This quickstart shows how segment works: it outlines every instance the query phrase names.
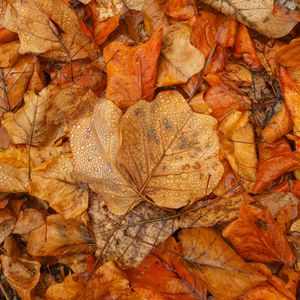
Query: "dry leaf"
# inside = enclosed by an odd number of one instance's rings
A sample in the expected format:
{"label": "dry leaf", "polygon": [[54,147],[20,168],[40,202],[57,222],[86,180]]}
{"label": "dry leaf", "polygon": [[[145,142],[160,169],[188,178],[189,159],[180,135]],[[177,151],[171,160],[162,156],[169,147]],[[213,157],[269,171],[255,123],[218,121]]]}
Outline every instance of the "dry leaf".
{"label": "dry leaf", "polygon": [[197,16],[198,14],[197,8],[195,0],[168,0],[163,3],[162,8],[166,14],[178,21],[186,21],[193,18]]}
{"label": "dry leaf", "polygon": [[60,283],[53,283],[47,290],[45,296],[46,300],[73,300],[77,299],[94,300],[105,299],[128,300],[144,300],[134,293],[131,289],[124,273],[115,266],[113,262],[108,262],[96,270],[91,279],[86,284],[84,278],[76,274],[72,275],[70,274]]}
{"label": "dry leaf", "polygon": [[84,25],[80,23],[74,10],[62,0],[16,0],[11,4],[9,8],[11,15],[10,24],[3,24],[10,29],[12,21],[14,27],[19,36],[20,42],[19,53],[22,54],[30,52],[40,54],[48,58],[63,61],[70,61],[83,58],[96,58],[96,52],[91,38],[82,30]]}
{"label": "dry leaf", "polygon": [[5,113],[2,124],[7,131],[14,144],[26,144],[35,146],[50,145],[58,138],[59,133],[59,129],[51,125],[49,126],[46,122],[46,115],[51,104],[48,98],[47,89],[46,87],[39,95],[35,95],[33,91],[28,91],[24,97],[25,105],[15,113]]}
{"label": "dry leaf", "polygon": [[124,43],[115,41],[104,48],[104,57],[106,62],[107,74],[107,82],[106,97],[114,102],[121,107],[125,108],[135,103],[140,99],[153,100],[155,90],[157,74],[157,65],[161,46],[162,30],[158,30],[146,43],[132,47],[126,46]]}
{"label": "dry leaf", "polygon": [[144,203],[140,204],[124,217],[117,216],[109,212],[103,201],[96,197],[92,197],[89,210],[89,214],[91,218],[93,231],[94,232],[97,245],[97,255],[101,255],[101,261],[105,262],[113,260],[122,268],[127,268],[137,266],[157,244],[166,239],[178,228],[176,217],[172,218],[174,213],[165,211],[154,206],[148,203]]}
{"label": "dry leaf", "polygon": [[13,42],[2,44],[0,46],[0,54],[1,52],[0,59],[0,64],[1,68],[4,68],[11,67],[16,63],[20,56],[18,53],[19,42],[17,41],[13,41]]}
{"label": "dry leaf", "polygon": [[185,266],[182,260],[182,255],[180,247],[174,238],[170,237],[163,243],[156,247],[148,257],[136,268],[127,270],[126,273],[132,287],[138,294],[147,299],[154,299],[165,300],[169,299],[174,300],[191,300],[206,299],[207,292],[201,280],[193,275]]}
{"label": "dry leaf", "polygon": [[5,255],[0,256],[2,267],[3,273],[6,279],[9,283],[13,289],[15,289],[20,296],[25,300],[31,300],[35,299],[33,290],[37,284],[39,280],[40,276],[40,263],[30,260],[19,258],[12,258]]}
{"label": "dry leaf", "polygon": [[241,206],[239,219],[234,221],[223,230],[223,236],[229,239],[239,254],[245,259],[260,262],[279,262],[290,265],[294,265],[295,258],[287,241],[287,239],[279,225],[276,222],[268,209],[261,209],[249,204],[252,200],[250,196],[245,197],[245,201]]}
{"label": "dry leaf", "polygon": [[200,227],[199,228],[185,229],[179,234],[179,238],[182,249],[183,255],[182,259],[185,261],[188,268],[194,275],[199,277],[216,300],[236,299],[250,289],[265,281],[266,277],[253,268],[234,252],[218,234],[213,229]]}
{"label": "dry leaf", "polygon": [[3,208],[5,209],[0,209],[0,243],[2,243],[12,232],[14,228],[16,221],[16,219],[8,208]]}
{"label": "dry leaf", "polygon": [[[81,179],[89,183],[90,187],[102,197],[111,212],[118,214],[124,214],[148,195],[157,206],[173,208],[178,208],[195,201],[210,193],[218,183],[222,175],[223,169],[218,159],[219,143],[214,128],[216,122],[212,117],[193,113],[180,93],[168,91],[159,94],[154,102],[140,101],[128,109],[122,118],[120,110],[110,101],[104,100],[95,108],[94,115],[91,119],[85,119],[72,129],[71,141],[75,162],[75,171],[81,175]],[[121,131],[122,137],[122,145],[119,135]]]}
{"label": "dry leaf", "polygon": [[91,232],[85,227],[75,220],[67,220],[57,214],[54,214],[47,217],[46,223],[34,230],[33,230],[26,236],[27,248],[28,253],[33,256],[61,256],[76,253],[94,253],[96,247],[94,239]]}
{"label": "dry leaf", "polygon": [[27,234],[31,231],[37,228],[43,224],[45,223],[46,215],[44,211],[30,208],[27,208],[21,211],[13,230],[13,233],[22,235],[23,234]]}
{"label": "dry leaf", "polygon": [[296,180],[287,180],[283,181],[279,184],[274,186],[271,190],[275,192],[290,192],[294,194],[297,198],[300,198],[300,181]]}
{"label": "dry leaf", "polygon": [[67,219],[71,218],[75,218],[81,215],[88,207],[88,192],[87,188],[81,188],[79,184],[72,178],[73,165],[72,164],[73,159],[66,156],[60,156],[60,157],[49,162],[45,169],[39,170],[33,170],[31,176],[30,189],[29,191],[30,195],[40,198],[47,201],[53,209]]}
{"label": "dry leaf", "polygon": [[296,152],[292,152],[290,146],[284,138],[282,138],[271,144],[263,143],[259,144],[259,161],[257,173],[257,177],[255,185],[253,189],[253,193],[258,193],[262,191],[267,185],[280,176],[287,172],[296,170],[300,168],[300,153]]}
{"label": "dry leaf", "polygon": [[219,0],[214,1],[208,0],[200,0],[203,2],[226,15],[230,16],[240,22],[265,35],[271,38],[278,38],[283,36],[289,33],[298,22],[282,20],[281,18],[277,17],[272,14],[274,0],[256,0],[252,1],[242,0],[225,0],[227,1]]}
{"label": "dry leaf", "polygon": [[188,25],[181,23],[176,23],[164,28],[161,52],[161,57],[159,63],[157,86],[161,87],[184,83],[195,74],[201,71],[204,66],[205,60],[202,52],[193,46],[190,41],[191,34],[191,30]]}

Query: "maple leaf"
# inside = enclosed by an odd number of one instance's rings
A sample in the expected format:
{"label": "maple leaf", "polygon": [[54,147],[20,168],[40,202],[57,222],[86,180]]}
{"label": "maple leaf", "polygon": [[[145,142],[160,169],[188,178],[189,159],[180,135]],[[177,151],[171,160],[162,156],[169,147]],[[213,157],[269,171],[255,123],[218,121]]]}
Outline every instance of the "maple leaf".
{"label": "maple leaf", "polygon": [[104,100],[96,107],[92,118],[83,120],[72,129],[71,144],[74,156],[75,170],[83,181],[88,182],[92,190],[102,196],[110,211],[120,215],[124,214],[147,196],[151,198],[156,205],[171,208],[178,208],[193,202],[210,193],[220,180],[223,170],[217,156],[219,145],[217,136],[214,130],[215,120],[209,116],[193,113],[181,95],[176,92],[169,91],[160,93],[154,102],[140,101],[129,108],[121,118],[122,113],[112,102]]}

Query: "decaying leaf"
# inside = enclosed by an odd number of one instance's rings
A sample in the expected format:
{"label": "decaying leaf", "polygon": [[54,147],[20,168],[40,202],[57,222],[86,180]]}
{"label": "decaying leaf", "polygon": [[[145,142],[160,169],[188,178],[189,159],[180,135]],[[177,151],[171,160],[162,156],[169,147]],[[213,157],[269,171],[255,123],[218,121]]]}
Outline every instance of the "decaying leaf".
{"label": "decaying leaf", "polygon": [[8,208],[3,208],[5,209],[0,209],[0,242],[2,243],[12,232],[14,228],[16,222],[16,218],[15,217]]}
{"label": "decaying leaf", "polygon": [[89,210],[89,214],[91,218],[93,230],[98,248],[97,253],[101,258],[102,263],[113,259],[120,267],[127,268],[137,266],[154,247],[173,233],[178,227],[176,218],[172,218],[173,212],[167,212],[148,203],[144,203],[140,204],[124,217],[117,216],[109,212],[102,200],[92,196]]}
{"label": "decaying leaf", "polygon": [[125,108],[135,103],[140,99],[153,100],[157,76],[157,65],[161,46],[162,30],[158,30],[147,42],[138,46],[130,47],[121,42],[113,42],[104,48],[104,57],[106,62],[107,72],[107,82],[106,97],[114,102],[121,107]]}
{"label": "decaying leaf", "polygon": [[245,202],[241,204],[239,219],[234,221],[223,230],[223,236],[229,239],[239,254],[245,259],[260,262],[281,262],[285,264],[291,265],[295,262],[295,258],[284,234],[280,227],[273,218],[269,210],[270,209],[261,209],[250,204],[252,200],[249,196],[245,197]]}
{"label": "decaying leaf", "polygon": [[40,263],[31,260],[19,258],[12,258],[5,255],[1,255],[0,259],[1,261],[3,273],[6,279],[9,283],[17,292],[24,300],[34,300],[34,293],[33,289],[37,284],[39,280],[40,276]]}
{"label": "decaying leaf", "polygon": [[256,0],[252,1],[240,0],[225,0],[227,1],[219,0],[214,1],[208,0],[201,0],[201,1],[223,13],[232,17],[238,21],[271,38],[278,38],[283,36],[289,33],[293,28],[297,22],[293,21],[287,21],[273,15],[272,13],[274,0]]}
{"label": "decaying leaf", "polygon": [[194,275],[199,277],[207,288],[212,294],[216,300],[227,299],[236,299],[250,289],[265,281],[266,277],[261,274],[247,263],[231,248],[226,243],[213,229],[200,227],[199,228],[185,229],[180,233],[179,238],[182,247],[183,259],[186,263],[189,269]]}
{"label": "decaying leaf", "polygon": [[131,290],[130,286],[125,274],[116,267],[113,262],[108,262],[96,270],[91,279],[86,284],[84,278],[78,274],[73,275],[69,274],[62,283],[55,283],[48,288],[44,297],[48,300],[68,300],[83,299],[90,300],[107,299],[130,300],[144,300]]}
{"label": "decaying leaf", "polygon": [[104,100],[96,107],[92,118],[82,120],[72,131],[71,141],[75,164],[75,170],[80,176],[82,180],[88,182],[91,188],[102,197],[111,212],[118,214],[124,214],[148,195],[156,205],[171,208],[178,208],[195,201],[210,193],[218,183],[222,175],[223,168],[217,156],[219,148],[218,138],[213,128],[216,122],[212,117],[192,112],[182,96],[178,92],[167,91],[159,94],[154,102],[140,101],[129,108],[121,119],[121,112],[112,102]]}
{"label": "decaying leaf", "polygon": [[159,62],[159,66],[157,84],[159,87],[163,86],[167,86],[184,83],[195,74],[199,72],[203,69],[205,60],[201,51],[194,47],[190,42],[191,30],[188,25],[180,23],[176,23],[164,28],[161,52],[161,58]]}
{"label": "decaying leaf", "polygon": [[41,54],[51,59],[67,61],[83,58],[96,58],[96,52],[92,40],[82,29],[84,25],[81,24],[74,10],[66,3],[62,0],[49,0],[45,1],[41,0],[19,0],[12,2],[9,8],[11,15],[9,24],[3,24],[10,29],[16,29],[20,40],[19,54],[29,53],[28,52]]}
{"label": "decaying leaf", "polygon": [[94,239],[91,232],[85,227],[75,220],[67,220],[57,214],[53,214],[48,216],[45,224],[32,231],[26,236],[27,248],[28,253],[33,256],[61,256],[76,253],[93,253],[96,247]]}
{"label": "decaying leaf", "polygon": [[59,129],[52,125],[49,126],[46,122],[46,114],[51,104],[48,98],[47,89],[44,89],[38,96],[32,91],[28,91],[24,97],[25,105],[15,113],[10,113],[12,112],[5,113],[2,123],[9,135],[12,141],[16,144],[25,144],[37,146],[46,145],[51,145],[59,137]]}
{"label": "decaying leaf", "polygon": [[81,215],[88,207],[88,191],[85,187],[81,188],[79,184],[71,176],[73,170],[72,159],[66,156],[61,156],[58,158],[53,160],[47,165],[45,169],[37,170],[33,170],[31,177],[30,188],[29,194],[47,201],[54,210],[66,218],[75,218]]}

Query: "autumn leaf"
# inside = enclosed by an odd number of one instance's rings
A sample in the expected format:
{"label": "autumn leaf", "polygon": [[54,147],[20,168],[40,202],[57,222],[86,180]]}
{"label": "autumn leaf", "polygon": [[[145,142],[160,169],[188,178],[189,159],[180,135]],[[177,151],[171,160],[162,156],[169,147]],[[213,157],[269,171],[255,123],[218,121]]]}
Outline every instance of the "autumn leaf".
{"label": "autumn leaf", "polygon": [[0,259],[5,277],[9,283],[18,293],[24,300],[30,300],[34,299],[34,294],[33,289],[37,284],[39,280],[40,276],[40,263],[31,260],[19,258],[13,258],[5,255],[1,255]]}
{"label": "autumn leaf", "polygon": [[47,95],[47,89],[44,89],[38,96],[32,91],[28,91],[24,97],[25,105],[15,113],[10,113],[12,112],[5,113],[2,124],[7,131],[12,141],[16,144],[26,144],[35,146],[50,145],[59,137],[59,130],[53,126],[46,124],[46,114],[51,104],[48,100]]}
{"label": "autumn leaf", "polygon": [[295,262],[295,258],[291,250],[283,231],[273,218],[269,210],[267,209],[261,209],[250,204],[251,198],[248,196],[242,204],[240,208],[240,214],[238,219],[234,221],[223,230],[223,236],[229,239],[239,254],[245,259],[260,262],[280,262],[286,264],[291,265]]}
{"label": "autumn leaf", "polygon": [[271,144],[263,143],[259,144],[259,161],[257,173],[257,177],[255,185],[253,189],[253,193],[258,193],[264,189],[267,185],[277,178],[283,174],[287,172],[292,171],[299,169],[300,164],[299,156],[299,152],[292,152],[290,146],[284,138],[282,138]]}
{"label": "autumn leaf", "polygon": [[179,236],[180,243],[182,247],[183,259],[189,269],[194,275],[199,277],[207,288],[212,294],[216,300],[221,299],[236,299],[244,294],[248,290],[265,281],[266,277],[261,274],[244,261],[233,249],[229,247],[223,239],[212,229],[208,228],[199,227],[197,228],[183,230]]}
{"label": "autumn leaf", "polygon": [[[223,171],[222,166],[217,157],[218,150],[218,138],[214,131],[215,120],[209,116],[193,113],[183,98],[176,92],[162,92],[157,97],[155,101],[151,103],[140,101],[129,108],[122,118],[120,110],[111,102],[104,100],[95,108],[94,115],[91,119],[85,119],[72,130],[71,143],[75,161],[75,170],[80,176],[81,180],[88,182],[93,191],[102,196],[110,211],[116,214],[124,214],[140,201],[144,199],[147,194],[157,206],[179,208],[209,194],[218,183]],[[95,151],[102,154],[94,155]],[[110,124],[104,121],[110,119]]]}
{"label": "autumn leaf", "polygon": [[157,76],[157,66],[161,45],[162,31],[158,30],[147,42],[138,46],[131,47],[127,46],[121,42],[115,42],[111,43],[104,48],[104,56],[107,67],[107,82],[106,97],[114,102],[121,107],[125,108],[133,104],[140,99],[153,100]]}
{"label": "autumn leaf", "polygon": [[149,203],[141,203],[125,216],[117,216],[109,212],[103,201],[93,196],[90,200],[89,214],[91,218],[93,230],[98,248],[97,253],[100,257],[102,262],[113,260],[122,268],[127,268],[137,266],[157,244],[164,240],[178,228],[178,224],[174,213],[165,211],[154,206]]}
{"label": "autumn leaf", "polygon": [[192,18],[197,16],[198,12],[197,11],[196,2],[193,0],[168,0],[163,3],[162,8],[166,14],[173,18],[179,21],[186,21],[192,19]]}
{"label": "autumn leaf", "polygon": [[82,29],[82,25],[71,7],[62,0],[50,0],[46,1],[38,0],[17,0],[12,3],[8,9],[11,11],[11,19],[9,24],[5,23],[4,26],[11,30],[11,22],[16,29],[20,40],[19,54],[24,54],[30,52],[40,54],[48,58],[63,61],[69,61],[82,58],[96,58],[96,51],[93,45],[91,37],[87,35]]}
{"label": "autumn leaf", "polygon": [[35,256],[61,256],[76,253],[85,253],[89,254],[95,252],[95,243],[92,234],[89,230],[74,219],[67,220],[58,214],[54,214],[47,217],[45,224],[33,230],[26,236],[27,250],[30,255]]}
{"label": "autumn leaf", "polygon": [[203,2],[226,15],[230,16],[240,22],[265,35],[271,38],[279,38],[289,33],[297,23],[294,21],[287,21],[275,16],[272,14],[274,1],[270,0],[256,1],[234,0],[227,1],[219,0],[215,1],[205,0],[200,0]]}
{"label": "autumn leaf", "polygon": [[0,209],[0,241],[1,243],[12,233],[16,222],[16,218],[15,217],[8,208],[2,208],[4,209]]}
{"label": "autumn leaf", "polygon": [[91,280],[87,283],[85,283],[85,279],[78,274],[73,275],[69,274],[62,283],[55,283],[48,288],[44,297],[48,300],[59,300],[82,299],[90,300],[103,299],[134,300],[141,300],[143,299],[133,292],[130,287],[125,274],[116,267],[113,262],[108,262],[96,270]]}

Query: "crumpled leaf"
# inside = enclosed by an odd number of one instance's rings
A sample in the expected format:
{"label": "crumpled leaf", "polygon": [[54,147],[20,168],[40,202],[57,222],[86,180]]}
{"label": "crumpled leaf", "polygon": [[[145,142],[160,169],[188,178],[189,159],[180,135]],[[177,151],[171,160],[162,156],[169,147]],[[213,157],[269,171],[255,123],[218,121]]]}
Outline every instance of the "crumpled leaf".
{"label": "crumpled leaf", "polygon": [[33,56],[22,56],[12,67],[6,67],[0,68],[0,119],[4,112],[11,111],[21,102],[34,69],[34,64],[38,63],[36,58]]}
{"label": "crumpled leaf", "polygon": [[241,258],[213,229],[200,227],[199,228],[185,229],[179,235],[179,239],[183,254],[182,258],[185,262],[190,272],[201,279],[204,284],[216,300],[223,299],[225,295],[227,299],[236,299],[250,289],[265,281],[266,277],[258,272]]}
{"label": "crumpled leaf", "polygon": [[218,158],[219,145],[217,136],[213,128],[217,122],[211,117],[194,113],[180,94],[174,91],[167,91],[159,93],[154,102],[140,101],[128,109],[121,119],[121,112],[112,102],[104,100],[96,107],[92,118],[82,120],[72,131],[71,142],[75,165],[75,171],[79,174],[82,181],[88,182],[92,190],[100,195],[112,213],[120,215],[124,214],[140,201],[144,199],[147,194],[157,206],[173,208],[179,208],[200,199],[211,192],[218,183],[222,175],[223,168]]}
{"label": "crumpled leaf", "polygon": [[163,243],[157,246],[144,260],[138,267],[131,269],[125,271],[132,287],[138,294],[147,299],[160,299],[164,300],[168,299],[177,300],[191,300],[206,299],[207,292],[201,280],[192,274],[184,264],[182,260],[182,255],[180,247],[174,238],[170,237]]}
{"label": "crumpled leaf", "polygon": [[218,128],[222,138],[222,147],[228,161],[237,178],[238,178],[245,191],[252,192],[256,179],[257,167],[258,163],[255,144],[255,138],[254,127],[249,121],[249,112],[243,113],[236,111],[234,111],[224,119]]}
{"label": "crumpled leaf", "polygon": [[27,150],[14,147],[4,151],[0,151],[0,192],[9,193],[18,193],[27,192],[29,187],[28,178],[29,175],[28,170]]}
{"label": "crumpled leaf", "polygon": [[52,125],[46,124],[46,114],[51,104],[47,96],[47,89],[44,89],[38,96],[32,91],[28,91],[24,97],[25,105],[15,113],[8,112],[4,114],[2,124],[7,131],[14,144],[27,144],[35,146],[50,145],[59,137],[59,129]]}
{"label": "crumpled leaf", "polygon": [[49,162],[45,169],[38,170],[33,170],[31,176],[30,189],[29,191],[30,195],[40,198],[47,201],[53,209],[67,219],[71,218],[75,218],[81,215],[88,207],[88,191],[85,187],[81,188],[79,184],[72,178],[73,167],[72,163],[73,159],[67,156],[61,156]]}
{"label": "crumpled leaf", "polygon": [[14,228],[16,222],[16,218],[14,216],[8,208],[3,208],[5,209],[0,209],[0,243],[2,243],[12,232]]}
{"label": "crumpled leaf", "polygon": [[107,74],[107,82],[106,97],[114,102],[121,107],[125,108],[135,103],[140,99],[153,100],[156,85],[157,73],[157,65],[161,46],[162,30],[158,30],[146,43],[136,46],[130,47],[121,42],[116,41],[111,43],[104,48],[104,57],[106,62]]}
{"label": "crumpled leaf", "polygon": [[85,254],[93,253],[96,249],[95,242],[91,232],[85,227],[75,220],[67,220],[57,214],[47,216],[46,223],[31,232],[26,236],[27,248],[28,253],[33,256],[61,256],[76,253],[87,253]]}
{"label": "crumpled leaf", "polygon": [[158,73],[157,86],[161,87],[184,83],[195,74],[199,72],[203,69],[205,61],[203,54],[190,43],[191,30],[188,25],[181,23],[176,23],[164,28],[161,52],[161,58],[159,62],[159,68]]}
{"label": "crumpled leaf", "polygon": [[11,2],[9,9],[11,14],[11,18],[9,24],[5,23],[4,26],[11,30],[16,28],[20,41],[19,53],[24,54],[29,52],[40,54],[48,58],[63,61],[70,61],[83,58],[96,58],[96,52],[91,37],[86,34],[83,30],[84,26],[77,17],[75,12],[68,4],[61,0],[18,0]]}
{"label": "crumpled leaf", "polygon": [[253,189],[253,193],[258,193],[262,191],[267,185],[280,176],[287,172],[296,170],[300,168],[300,153],[296,152],[292,152],[290,146],[284,138],[282,138],[271,144],[263,143],[259,144],[259,161],[257,173],[256,183]]}
{"label": "crumpled leaf", "polygon": [[0,257],[3,273],[6,279],[9,283],[13,289],[15,289],[20,296],[25,300],[32,300],[35,298],[33,289],[34,289],[38,282],[40,277],[40,263],[38,262],[22,258],[12,258],[5,255],[1,255]]}
{"label": "crumpled leaf", "polygon": [[300,108],[300,91],[297,87],[295,83],[290,77],[287,72],[283,67],[279,67],[279,79],[282,90],[283,92],[285,105],[294,124],[293,130],[295,135],[300,136],[300,112],[299,114]]}
{"label": "crumpled leaf", "polygon": [[250,204],[252,200],[251,197],[246,195],[245,197],[245,201],[240,207],[240,212],[239,219],[234,221],[223,230],[223,236],[231,241],[238,253],[245,259],[260,262],[280,262],[285,264],[292,265],[295,263],[295,257],[288,243],[283,231],[273,218],[269,209],[261,209]]}
{"label": "crumpled leaf", "polygon": [[233,111],[239,111],[244,112],[250,108],[251,101],[247,96],[239,93],[234,89],[224,82],[221,79],[218,75],[214,74],[210,74],[205,78],[211,86],[206,93],[204,97],[204,100],[212,110],[212,116],[216,118],[220,121],[229,114]]}
{"label": "crumpled leaf", "polygon": [[106,262],[113,259],[120,267],[125,268],[133,267],[139,264],[157,244],[166,239],[179,227],[176,218],[171,218],[174,213],[165,211],[146,202],[137,206],[124,217],[117,216],[109,212],[103,201],[95,197],[91,197],[90,202],[89,214],[91,218],[93,230],[97,245],[97,254],[101,256],[101,261]]}
{"label": "crumpled leaf", "polygon": [[71,300],[80,299],[93,300],[106,299],[129,300],[140,300],[144,299],[140,297],[131,290],[130,286],[125,274],[116,267],[113,262],[107,262],[107,263],[98,268],[94,273],[91,279],[85,284],[85,278],[78,274],[70,274],[60,283],[53,283],[47,290],[45,296],[46,300]]}
{"label": "crumpled leaf", "polygon": [[273,15],[272,13],[274,0],[256,0],[252,1],[242,0],[225,0],[227,1],[219,0],[214,1],[208,0],[200,0],[203,2],[226,15],[230,16],[240,22],[265,35],[271,38],[279,38],[289,33],[293,28],[297,22],[293,21],[287,21]]}

